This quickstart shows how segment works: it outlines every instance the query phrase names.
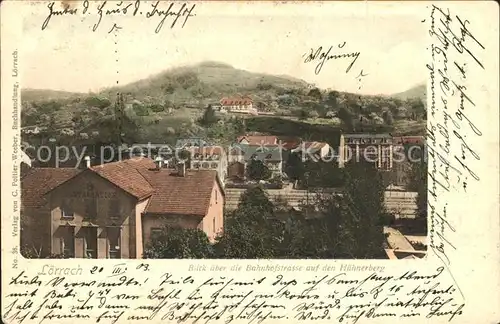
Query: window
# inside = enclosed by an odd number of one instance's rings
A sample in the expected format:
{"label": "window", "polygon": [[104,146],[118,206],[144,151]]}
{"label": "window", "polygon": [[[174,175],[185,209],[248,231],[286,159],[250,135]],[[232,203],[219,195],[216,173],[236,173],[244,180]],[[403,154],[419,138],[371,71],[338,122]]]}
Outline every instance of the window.
{"label": "window", "polygon": [[84,257],[86,258],[93,259],[97,259],[97,228],[92,227],[88,227],[83,229],[85,231],[84,236]]}
{"label": "window", "polygon": [[196,162],[197,163],[193,163],[193,168],[200,168],[200,163]]}
{"label": "window", "polygon": [[205,163],[207,162],[203,163],[202,162],[202,166],[204,169],[208,169],[209,167],[209,163]]}
{"label": "window", "polygon": [[118,199],[113,199],[109,201],[109,211],[108,215],[110,219],[117,219],[121,218],[121,212],[120,203]]}
{"label": "window", "polygon": [[64,257],[73,258],[75,254],[74,253],[74,246],[75,248],[74,239],[74,227],[66,226],[60,228],[64,231],[61,238],[61,251],[64,256]]}
{"label": "window", "polygon": [[108,257],[111,259],[119,259],[121,258],[120,253],[121,239],[120,241],[121,228],[117,227],[109,227],[107,228],[108,248]]}
{"label": "window", "polygon": [[62,209],[62,217],[65,218],[73,218],[74,216],[74,212],[71,206],[71,204],[69,200],[64,200],[62,204],[61,211]]}
{"label": "window", "polygon": [[216,228],[216,219],[214,216],[213,221],[213,231],[215,234]]}
{"label": "window", "polygon": [[218,165],[217,163],[212,163],[211,166],[212,169],[217,169]]}
{"label": "window", "polygon": [[215,201],[217,205],[218,199],[218,193],[216,189],[215,192]]}

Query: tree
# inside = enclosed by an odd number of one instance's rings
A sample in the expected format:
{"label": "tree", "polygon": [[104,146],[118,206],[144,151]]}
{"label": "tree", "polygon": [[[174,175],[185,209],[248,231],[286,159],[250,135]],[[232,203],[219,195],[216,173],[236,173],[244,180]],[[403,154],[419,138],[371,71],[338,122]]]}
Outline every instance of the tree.
{"label": "tree", "polygon": [[354,130],[354,117],[350,110],[344,107],[341,107],[339,110],[338,114],[338,118],[341,119],[348,129],[350,131]]}
{"label": "tree", "polygon": [[394,118],[392,112],[389,110],[385,111],[384,110],[383,116],[384,122],[388,125],[393,125],[394,121]]}
{"label": "tree", "polygon": [[200,124],[207,127],[208,126],[210,126],[214,124],[218,121],[218,119],[212,106],[212,105],[209,104],[205,110],[205,111],[201,119],[200,120]]}
{"label": "tree", "polygon": [[[310,161],[312,160],[306,162],[304,167],[308,172],[308,176],[307,183],[304,183],[305,186],[310,187],[319,187],[330,188],[341,187],[343,184],[343,169],[339,168],[337,164],[331,162],[323,161]],[[304,182],[304,178],[302,178],[302,182]]]}
{"label": "tree", "polygon": [[270,201],[265,191],[261,187],[257,186],[247,190],[242,194],[240,202],[237,209],[228,215],[223,234],[217,238],[215,246],[217,255],[222,258],[243,258],[247,259],[266,258],[275,258],[278,254],[281,238],[283,231],[282,224],[274,215],[274,206]]}
{"label": "tree", "polygon": [[214,255],[214,251],[205,232],[199,229],[187,229],[167,226],[162,229],[162,232],[154,236],[151,241],[146,246],[143,257],[147,259],[169,259],[173,258],[182,259],[193,259],[212,258]]}
{"label": "tree", "polygon": [[344,189],[341,195],[333,194],[321,197],[319,204],[325,216],[324,225],[328,234],[324,239],[324,254],[339,259],[358,259],[385,258],[385,253],[383,247],[385,236],[383,232],[384,218],[386,214],[384,206],[384,188],[381,176],[372,164],[364,162],[348,163],[344,174],[345,180]]}
{"label": "tree", "polygon": [[248,165],[247,168],[247,175],[250,179],[258,181],[262,180],[266,180],[270,178],[271,176],[271,172],[267,166],[263,163],[263,161],[256,159],[252,159]]}
{"label": "tree", "polygon": [[308,96],[315,98],[319,101],[323,100],[322,99],[322,95],[321,91],[317,88],[313,88],[309,91]]}
{"label": "tree", "polygon": [[151,111],[156,112],[163,112],[165,108],[163,105],[158,104],[154,104],[150,106]]}
{"label": "tree", "polygon": [[303,179],[305,171],[305,167],[300,153],[292,153],[290,154],[289,154],[285,169],[285,171],[288,176],[291,180],[299,180]]}
{"label": "tree", "polygon": [[339,93],[336,91],[330,91],[327,96],[326,102],[333,110],[337,110],[338,108],[338,102],[337,98],[339,97]]}
{"label": "tree", "polygon": [[315,110],[314,110],[310,112],[309,115],[310,118],[317,118],[319,117],[319,113]]}

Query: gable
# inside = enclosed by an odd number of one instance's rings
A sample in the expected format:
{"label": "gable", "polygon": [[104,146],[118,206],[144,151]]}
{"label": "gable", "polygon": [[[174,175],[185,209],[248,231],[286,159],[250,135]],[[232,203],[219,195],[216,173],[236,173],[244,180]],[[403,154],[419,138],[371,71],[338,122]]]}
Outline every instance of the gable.
{"label": "gable", "polygon": [[92,198],[92,197],[105,199],[118,198],[130,199],[135,197],[106,179],[93,172],[90,170],[85,170],[75,177],[70,179],[46,194],[52,197],[56,196],[79,199]]}

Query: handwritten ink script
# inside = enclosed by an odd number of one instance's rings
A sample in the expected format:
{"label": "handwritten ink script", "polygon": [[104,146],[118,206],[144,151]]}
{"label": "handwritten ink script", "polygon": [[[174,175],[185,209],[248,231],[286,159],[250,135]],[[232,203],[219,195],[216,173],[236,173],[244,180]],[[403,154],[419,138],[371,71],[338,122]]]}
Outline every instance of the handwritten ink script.
{"label": "handwritten ink script", "polygon": [[333,60],[342,59],[346,59],[351,58],[350,62],[346,69],[346,73],[348,73],[360,55],[360,52],[355,52],[339,54],[336,53],[337,48],[342,49],[346,45],[346,41],[341,44],[338,44],[335,49],[333,45],[328,48],[321,46],[315,49],[311,48],[309,53],[306,53],[301,56],[306,59],[304,59],[304,63],[308,63],[312,62],[317,63],[315,70],[315,74],[318,75],[321,71],[326,61]]}
{"label": "handwritten ink script", "polygon": [[[92,32],[98,30],[101,23],[106,17],[121,16],[132,16],[143,17],[146,19],[158,19],[159,21],[154,33],[159,33],[168,19],[171,21],[170,28],[177,26],[178,22],[182,21],[182,29],[190,17],[195,16],[194,11],[196,4],[190,5],[186,3],[169,3],[161,1],[157,1],[152,3],[144,3],[139,0],[133,1],[104,1],[100,2],[85,0],[80,7],[71,7],[67,4],[61,4],[54,2],[50,2],[47,6],[48,13],[40,29],[45,30],[53,20],[60,16],[77,16],[84,17],[88,15],[93,17],[97,16],[92,27]],[[123,28],[114,23],[111,30],[118,30]]]}
{"label": "handwritten ink script", "polygon": [[451,13],[449,9],[433,5],[430,9],[429,28],[431,62],[427,64],[430,81],[430,92],[431,100],[427,133],[427,145],[429,161],[428,170],[430,178],[428,188],[429,193],[428,206],[430,233],[430,246],[447,268],[450,264],[449,252],[456,249],[451,237],[456,231],[449,216],[449,193],[456,193],[466,196],[471,181],[480,182],[476,167],[481,157],[473,145],[483,133],[475,124],[472,115],[480,115],[472,94],[474,84],[470,82],[468,76],[472,71],[485,69],[481,59],[484,55],[485,48],[474,34],[474,26],[466,17]]}
{"label": "handwritten ink script", "polygon": [[[75,320],[83,322],[106,323],[149,321],[163,321],[181,323],[268,323],[298,321],[326,321],[337,323],[365,323],[374,318],[385,319],[411,318],[429,319],[440,318],[444,321],[451,321],[461,316],[465,306],[457,296],[457,289],[446,274],[444,267],[432,268],[425,271],[406,271],[391,275],[380,272],[379,267],[367,267],[367,271],[344,271],[347,267],[343,265],[335,271],[315,266],[308,270],[303,266],[276,265],[266,266],[247,265],[246,269],[239,265],[228,267],[217,265],[210,266],[192,265],[181,276],[167,271],[155,275],[153,265],[143,264],[133,268],[129,265],[110,267],[83,267],[83,275],[72,275],[67,271],[56,276],[47,275],[46,271],[37,275],[30,275],[23,271],[11,274],[7,281],[9,292],[3,302],[3,319],[9,323],[48,323],[52,320]],[[290,267],[298,268],[289,273]]]}

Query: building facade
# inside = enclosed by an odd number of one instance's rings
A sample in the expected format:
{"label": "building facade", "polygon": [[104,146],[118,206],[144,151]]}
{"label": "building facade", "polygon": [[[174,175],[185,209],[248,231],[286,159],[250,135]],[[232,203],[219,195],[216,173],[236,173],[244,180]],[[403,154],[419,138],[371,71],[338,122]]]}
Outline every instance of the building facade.
{"label": "building facade", "polygon": [[[40,245],[45,255],[61,255],[72,258],[142,258],[144,249],[150,240],[154,231],[161,230],[165,225],[203,230],[212,242],[217,234],[223,230],[223,216],[224,192],[216,171],[187,171],[185,167],[174,170],[163,168],[147,158],[134,158],[126,160],[88,168],[72,175],[58,176],[64,181],[57,181],[47,190],[34,187],[41,184],[40,177],[45,171],[33,171],[22,179],[23,192],[21,214],[21,218],[29,222],[34,219],[42,230],[42,239],[34,243]],[[36,193],[35,197],[28,198],[29,193]],[[52,168],[51,173],[56,174],[61,173]],[[41,206],[37,211],[32,206]],[[37,200],[36,205],[29,200]]]}
{"label": "building facade", "polygon": [[357,162],[364,160],[374,163],[378,169],[385,170],[391,170],[393,167],[393,137],[389,134],[342,134],[340,137],[339,160],[339,167],[343,167],[347,162],[352,161]]}
{"label": "building facade", "polygon": [[228,97],[220,99],[220,109],[229,112],[241,113],[252,114],[258,114],[257,109],[253,105],[253,100],[247,96],[242,97]]}
{"label": "building facade", "polygon": [[223,184],[227,176],[228,160],[227,155],[225,151],[222,147],[218,146],[206,146],[199,148],[192,148],[188,149],[191,155],[189,163],[191,169],[211,170],[216,170],[219,177]]}
{"label": "building facade", "polygon": [[[283,171],[283,165],[282,150],[280,146],[276,145],[260,146],[256,146],[244,144],[237,144],[230,147],[228,158],[228,176],[232,178],[237,177],[245,178],[246,170],[252,160],[261,160],[267,168],[271,171],[272,177],[281,176]],[[235,170],[240,173],[235,175]]]}

